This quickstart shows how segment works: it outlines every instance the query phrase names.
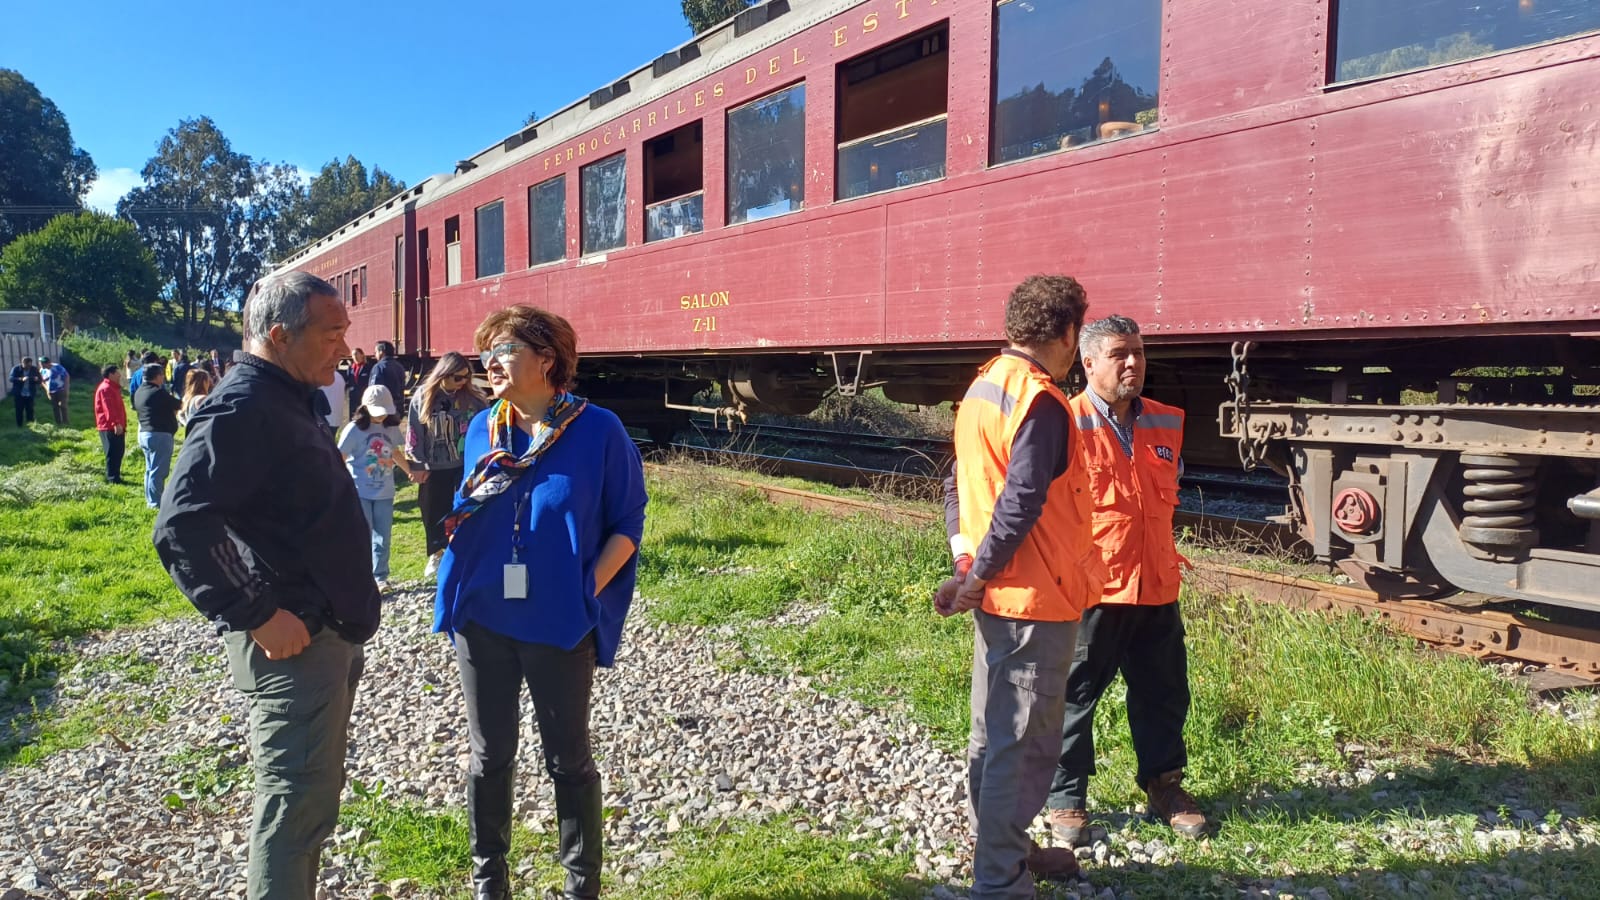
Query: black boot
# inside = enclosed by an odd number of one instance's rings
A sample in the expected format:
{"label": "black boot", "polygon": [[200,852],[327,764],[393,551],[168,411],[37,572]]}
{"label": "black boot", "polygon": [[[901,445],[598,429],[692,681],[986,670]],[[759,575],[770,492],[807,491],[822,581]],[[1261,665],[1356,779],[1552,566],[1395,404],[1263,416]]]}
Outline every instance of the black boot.
{"label": "black boot", "polygon": [[594,900],[600,893],[602,858],[602,788],[600,780],[588,785],[555,785],[557,814],[559,826],[559,853],[561,863],[567,872],[562,900]]}
{"label": "black boot", "polygon": [[507,854],[510,848],[512,809],[515,768],[514,764],[501,773],[493,775],[469,775],[467,794],[470,851],[472,856],[474,900],[512,900]]}

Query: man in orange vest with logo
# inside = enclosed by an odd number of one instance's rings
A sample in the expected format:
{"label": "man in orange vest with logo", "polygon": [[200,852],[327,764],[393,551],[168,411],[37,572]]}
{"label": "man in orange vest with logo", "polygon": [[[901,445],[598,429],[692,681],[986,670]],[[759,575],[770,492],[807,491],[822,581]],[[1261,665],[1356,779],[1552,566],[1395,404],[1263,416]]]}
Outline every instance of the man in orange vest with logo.
{"label": "man in orange vest with logo", "polygon": [[1119,669],[1125,681],[1127,714],[1138,764],[1137,783],[1147,792],[1149,814],[1188,838],[1202,835],[1207,820],[1181,783],[1187,759],[1182,733],[1190,702],[1183,626],[1179,611],[1180,566],[1187,564],[1174,547],[1173,522],[1181,464],[1183,411],[1141,396],[1145,375],[1144,347],[1136,322],[1115,314],[1083,327],[1079,341],[1088,387],[1068,401],[1088,464],[1094,502],[1094,536],[1110,574],[1102,593],[1083,615],[1067,688],[1063,736],[1046,815],[1057,838],[1072,847],[1088,840],[1087,779],[1095,770],[1092,728],[1096,704]]}
{"label": "man in orange vest with logo", "polygon": [[1092,538],[1089,482],[1065,396],[1055,383],[1071,369],[1087,304],[1084,290],[1073,278],[1035,275],[1016,287],[1006,304],[1005,329],[1009,347],[982,368],[957,412],[955,431],[956,462],[946,486],[946,520],[958,571],[935,594],[935,607],[942,615],[973,609],[975,622],[969,750],[969,820],[975,834],[972,899],[1035,897],[1033,876],[1068,877],[1078,873],[1077,860],[1067,848],[1040,848],[1029,839],[1028,828],[1043,807],[1059,742],[1067,677],[1081,609],[1099,595],[1106,573]]}

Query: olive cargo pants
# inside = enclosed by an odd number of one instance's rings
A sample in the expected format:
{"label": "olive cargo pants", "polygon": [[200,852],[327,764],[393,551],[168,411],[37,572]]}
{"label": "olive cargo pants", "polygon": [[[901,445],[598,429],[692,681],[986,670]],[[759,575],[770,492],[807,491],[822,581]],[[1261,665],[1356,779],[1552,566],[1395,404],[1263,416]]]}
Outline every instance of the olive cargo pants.
{"label": "olive cargo pants", "polygon": [[229,632],[224,637],[233,683],[248,697],[251,748],[255,775],[255,791],[249,843],[248,897],[254,900],[313,900],[322,844],[336,824],[343,784],[349,722],[356,689],[364,667],[364,650],[323,626],[302,653],[287,659],[271,661],[247,633]]}

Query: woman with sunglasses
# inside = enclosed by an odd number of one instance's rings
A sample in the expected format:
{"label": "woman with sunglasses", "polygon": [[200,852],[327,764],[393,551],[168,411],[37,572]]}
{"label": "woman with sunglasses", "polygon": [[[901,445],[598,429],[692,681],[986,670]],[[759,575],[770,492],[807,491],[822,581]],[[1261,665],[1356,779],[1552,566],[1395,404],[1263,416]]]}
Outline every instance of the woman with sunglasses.
{"label": "woman with sunglasses", "polygon": [[419,481],[418,505],[425,529],[427,560],[424,577],[433,577],[446,544],[443,521],[450,512],[464,472],[462,450],[468,426],[474,416],[487,406],[486,398],[473,382],[469,363],[461,353],[445,353],[412,394],[404,434],[405,453],[412,467],[413,479]]}
{"label": "woman with sunglasses", "polygon": [[526,683],[534,705],[544,763],[555,786],[559,857],[567,872],[562,897],[571,900],[599,897],[603,791],[590,746],[590,699],[596,666],[612,666],[636,581],[636,551],[642,537],[646,499],[640,455],[616,415],[571,393],[577,359],[575,334],[565,318],[528,306],[514,306],[491,313],[474,335],[496,401],[469,424],[464,452],[470,466],[446,526],[449,543],[439,568],[435,629],[452,635],[467,709],[471,750],[467,798],[475,900],[499,900],[513,896],[506,857],[510,844],[522,687]]}

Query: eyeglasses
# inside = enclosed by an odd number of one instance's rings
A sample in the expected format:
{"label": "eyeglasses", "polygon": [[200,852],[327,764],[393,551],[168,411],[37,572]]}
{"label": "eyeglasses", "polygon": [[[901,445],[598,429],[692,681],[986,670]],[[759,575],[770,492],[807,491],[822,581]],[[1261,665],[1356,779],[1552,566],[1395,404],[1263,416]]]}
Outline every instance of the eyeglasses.
{"label": "eyeglasses", "polygon": [[444,376],[441,380],[447,382],[461,383],[469,380],[470,376],[467,372],[456,372]]}
{"label": "eyeglasses", "polygon": [[523,349],[527,349],[528,345],[520,342],[506,342],[492,347],[480,353],[479,357],[483,366],[487,368],[492,360],[499,359],[502,363],[514,357]]}

